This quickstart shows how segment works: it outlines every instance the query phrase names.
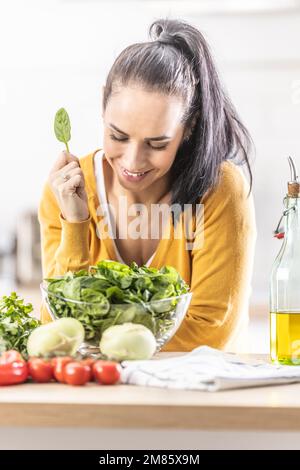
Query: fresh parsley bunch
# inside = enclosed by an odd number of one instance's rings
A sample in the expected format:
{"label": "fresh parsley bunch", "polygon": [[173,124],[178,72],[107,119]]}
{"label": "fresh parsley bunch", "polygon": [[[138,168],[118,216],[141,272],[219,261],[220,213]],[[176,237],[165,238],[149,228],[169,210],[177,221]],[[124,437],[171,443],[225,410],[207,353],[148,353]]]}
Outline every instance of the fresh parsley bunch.
{"label": "fresh parsley bunch", "polygon": [[12,292],[10,296],[3,296],[0,300],[0,353],[6,350],[13,349],[19,351],[27,359],[27,341],[31,332],[41,324],[39,320],[29,315],[33,310],[32,303],[24,304],[24,300],[19,298],[15,292]]}

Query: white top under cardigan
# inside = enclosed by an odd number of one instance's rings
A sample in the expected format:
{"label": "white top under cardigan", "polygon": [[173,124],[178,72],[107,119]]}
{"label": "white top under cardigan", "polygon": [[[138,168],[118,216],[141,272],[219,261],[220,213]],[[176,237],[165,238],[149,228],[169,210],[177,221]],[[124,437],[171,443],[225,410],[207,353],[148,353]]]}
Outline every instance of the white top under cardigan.
{"label": "white top under cardigan", "polygon": [[[107,220],[109,231],[109,233],[113,233],[112,229],[111,216],[107,199],[106,193],[104,176],[103,167],[104,153],[102,149],[95,154],[94,161],[94,167],[96,179],[97,189],[99,200],[101,205],[108,208],[107,213]],[[124,264],[127,264],[122,258],[120,254],[113,238],[112,239],[116,255],[119,261]],[[148,268],[155,255],[155,251],[150,258],[145,264]]]}

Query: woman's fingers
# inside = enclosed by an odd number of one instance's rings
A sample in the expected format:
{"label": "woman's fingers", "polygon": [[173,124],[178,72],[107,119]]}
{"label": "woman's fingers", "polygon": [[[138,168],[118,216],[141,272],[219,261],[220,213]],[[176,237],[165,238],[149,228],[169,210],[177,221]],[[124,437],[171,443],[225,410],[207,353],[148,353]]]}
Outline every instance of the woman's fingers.
{"label": "woman's fingers", "polygon": [[48,178],[48,182],[52,190],[55,195],[62,214],[65,219],[72,222],[87,220],[89,215],[88,200],[85,188],[84,174],[82,172],[78,158],[70,154],[62,153],[56,162]]}
{"label": "woman's fingers", "polygon": [[51,173],[56,172],[58,171],[71,162],[77,162],[79,165],[79,159],[75,156],[65,151],[64,151],[62,152],[61,152],[53,167],[51,171]]}
{"label": "woman's fingers", "polygon": [[78,167],[68,171],[63,174],[59,175],[53,183],[55,187],[56,186],[57,187],[62,184],[66,184],[66,182],[70,181],[74,176],[78,175],[81,177],[83,184],[80,184],[81,187],[84,187],[84,176],[82,171],[80,167]]}
{"label": "woman's fingers", "polygon": [[77,175],[81,175],[83,179],[83,173],[80,167],[78,166],[74,168],[70,168],[69,170],[65,169],[64,174],[63,172],[62,177],[64,181],[68,180],[74,176]]}
{"label": "woman's fingers", "polygon": [[66,180],[65,176],[68,177],[71,171],[73,171],[75,169],[80,169],[79,163],[75,162],[77,161],[73,161],[67,164],[62,168],[60,170],[51,172],[49,176],[49,182],[53,184],[58,180],[62,181],[63,177],[65,181]]}
{"label": "woman's fingers", "polygon": [[80,174],[74,174],[70,179],[63,183],[58,185],[57,188],[59,193],[62,197],[69,196],[74,194],[78,188],[84,188],[84,180]]}

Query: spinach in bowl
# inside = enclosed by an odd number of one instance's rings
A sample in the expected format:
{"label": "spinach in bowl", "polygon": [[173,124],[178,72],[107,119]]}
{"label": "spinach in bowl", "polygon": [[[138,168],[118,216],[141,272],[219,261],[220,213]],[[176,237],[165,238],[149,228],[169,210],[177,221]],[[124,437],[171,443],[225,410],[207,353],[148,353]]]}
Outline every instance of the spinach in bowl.
{"label": "spinach in bowl", "polygon": [[139,267],[134,261],[130,266],[110,260],[103,260],[86,270],[79,271],[74,273],[70,272],[59,278],[46,279],[45,289],[50,310],[55,318],[72,317],[77,319],[83,324],[85,331],[85,340],[99,341],[103,332],[110,326],[128,322],[142,324],[151,330],[157,339],[161,337],[174,326],[177,317],[176,308],[181,297],[189,292],[189,287],[175,269],[171,266],[165,266],[160,269],[143,266]]}

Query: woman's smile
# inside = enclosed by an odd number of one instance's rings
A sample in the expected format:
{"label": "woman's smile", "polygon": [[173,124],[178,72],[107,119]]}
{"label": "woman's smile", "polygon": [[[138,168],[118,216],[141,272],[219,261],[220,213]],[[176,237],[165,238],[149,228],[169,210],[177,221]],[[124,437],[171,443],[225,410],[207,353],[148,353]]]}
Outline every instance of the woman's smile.
{"label": "woman's smile", "polygon": [[131,172],[123,167],[121,165],[122,176],[128,181],[132,181],[136,182],[140,181],[146,177],[152,170],[148,170],[143,172]]}
{"label": "woman's smile", "polygon": [[126,181],[133,182],[138,182],[142,180],[147,177],[147,175],[154,169],[141,169],[137,171],[138,170],[132,171],[128,169],[118,162],[117,163],[118,173],[120,174],[121,178],[125,179]]}

